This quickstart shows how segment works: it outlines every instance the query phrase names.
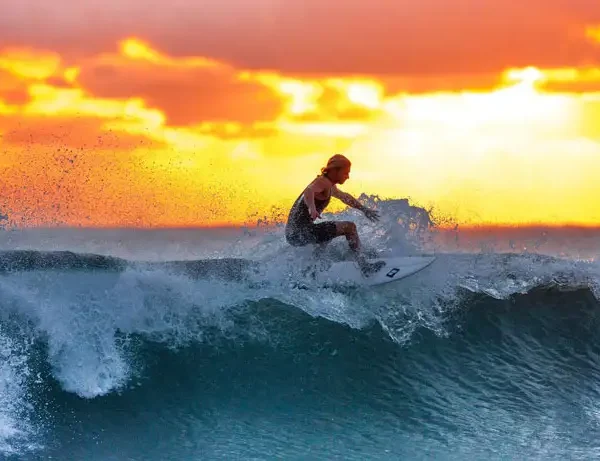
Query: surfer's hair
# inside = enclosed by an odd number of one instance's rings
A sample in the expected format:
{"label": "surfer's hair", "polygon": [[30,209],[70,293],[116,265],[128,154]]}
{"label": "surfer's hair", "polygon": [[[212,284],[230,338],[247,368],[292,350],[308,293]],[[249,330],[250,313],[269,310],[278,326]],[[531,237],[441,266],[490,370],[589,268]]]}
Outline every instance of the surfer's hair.
{"label": "surfer's hair", "polygon": [[350,167],[351,163],[348,158],[341,154],[336,154],[329,158],[326,166],[321,169],[321,175],[327,176],[328,172],[333,169],[337,169],[345,167]]}

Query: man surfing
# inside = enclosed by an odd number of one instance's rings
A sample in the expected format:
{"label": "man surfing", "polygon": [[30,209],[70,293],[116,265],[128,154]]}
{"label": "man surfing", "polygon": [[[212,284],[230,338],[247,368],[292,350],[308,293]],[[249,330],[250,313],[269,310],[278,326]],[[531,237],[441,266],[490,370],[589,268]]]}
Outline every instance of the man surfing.
{"label": "man surfing", "polygon": [[363,212],[367,218],[373,221],[377,221],[379,216],[377,211],[365,207],[351,195],[341,191],[337,188],[337,184],[344,184],[350,175],[351,163],[346,157],[340,154],[336,154],[329,159],[326,166],[321,169],[321,174],[308,185],[294,203],[289,214],[285,230],[286,241],[293,246],[303,246],[309,244],[326,244],[333,239],[340,236],[345,236],[351,249],[354,253],[363,275],[368,276],[378,271],[385,265],[384,261],[369,263],[361,250],[361,244],[355,223],[349,221],[326,221],[314,224],[314,220],[320,217],[322,212],[329,204],[331,197],[335,197],[347,205]]}

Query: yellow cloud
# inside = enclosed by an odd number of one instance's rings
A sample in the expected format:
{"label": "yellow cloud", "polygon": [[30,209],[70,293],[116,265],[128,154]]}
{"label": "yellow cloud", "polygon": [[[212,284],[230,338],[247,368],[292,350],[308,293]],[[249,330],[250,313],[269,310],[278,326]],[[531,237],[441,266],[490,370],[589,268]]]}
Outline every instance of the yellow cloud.
{"label": "yellow cloud", "polygon": [[76,67],[70,67],[66,69],[65,70],[63,74],[64,77],[67,82],[73,84],[76,80],[80,72],[80,68]]}
{"label": "yellow cloud", "polygon": [[543,73],[544,77],[544,80],[551,82],[574,83],[580,83],[600,82],[600,67],[588,67],[584,68],[568,68],[548,69],[544,69]]}
{"label": "yellow cloud", "polygon": [[325,83],[330,86],[339,90],[346,97],[348,102],[373,110],[377,110],[381,107],[384,91],[382,86],[379,82],[371,80],[359,80],[350,78],[348,79],[327,79]]}
{"label": "yellow cloud", "polygon": [[600,92],[600,67],[585,66],[576,68],[554,68],[538,69],[533,67],[529,67],[524,69],[510,69],[505,72],[503,76],[503,81],[510,86],[518,85],[526,91],[526,88],[534,88],[537,92],[542,91],[549,94],[589,93]]}
{"label": "yellow cloud", "polygon": [[0,100],[0,114],[3,115],[8,115],[13,114],[17,112],[18,108],[12,105],[9,105]]}
{"label": "yellow cloud", "polygon": [[172,58],[154,49],[147,43],[137,38],[133,37],[124,40],[119,43],[119,50],[121,55],[132,60],[144,61],[155,64],[165,66],[194,68],[217,67],[226,67],[224,64],[214,60],[202,57]]}
{"label": "yellow cloud", "polygon": [[95,116],[102,118],[121,118],[127,121],[143,123],[146,128],[151,129],[161,126],[164,122],[164,116],[159,110],[145,108],[142,100],[135,98],[123,101],[119,100],[103,99],[86,96],[80,88],[59,89],[45,84],[37,84],[30,87],[30,94],[32,99],[23,109],[23,114],[64,115],[76,116],[80,114]]}
{"label": "yellow cloud", "polygon": [[596,25],[594,26],[590,26],[586,28],[586,36],[590,39],[596,42],[600,43],[600,25]]}
{"label": "yellow cloud", "polygon": [[60,56],[54,53],[40,53],[25,49],[5,49],[0,52],[0,69],[4,69],[15,75],[26,79],[39,80],[44,80],[55,74],[60,68],[61,64],[61,60]]}
{"label": "yellow cloud", "polygon": [[523,69],[509,69],[504,72],[503,76],[503,80],[508,83],[513,85],[517,84],[529,87],[535,86],[537,83],[542,81],[545,77],[545,73],[534,67],[528,67]]}
{"label": "yellow cloud", "polygon": [[322,94],[323,90],[318,84],[307,82],[303,82],[299,80],[286,80],[277,82],[276,89],[280,91],[280,93],[290,99],[288,111],[293,115],[299,115],[317,110],[318,107],[317,102],[318,97]]}

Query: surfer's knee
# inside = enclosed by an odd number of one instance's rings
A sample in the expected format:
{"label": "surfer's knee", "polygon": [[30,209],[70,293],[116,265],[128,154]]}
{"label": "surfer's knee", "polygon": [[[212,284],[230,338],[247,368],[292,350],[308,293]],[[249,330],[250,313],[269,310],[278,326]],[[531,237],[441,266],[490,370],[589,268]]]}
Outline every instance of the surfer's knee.
{"label": "surfer's knee", "polygon": [[338,235],[352,235],[357,234],[357,230],[356,225],[354,222],[348,221],[341,221],[336,223],[336,224]]}

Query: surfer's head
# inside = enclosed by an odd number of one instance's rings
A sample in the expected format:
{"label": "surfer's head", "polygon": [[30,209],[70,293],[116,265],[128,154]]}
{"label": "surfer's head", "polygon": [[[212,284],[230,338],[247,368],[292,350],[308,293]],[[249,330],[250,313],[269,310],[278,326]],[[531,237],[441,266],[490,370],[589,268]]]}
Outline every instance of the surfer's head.
{"label": "surfer's head", "polygon": [[337,154],[329,158],[326,166],[321,169],[321,174],[331,180],[334,184],[336,183],[343,184],[349,177],[351,166],[350,160],[343,155]]}

